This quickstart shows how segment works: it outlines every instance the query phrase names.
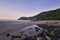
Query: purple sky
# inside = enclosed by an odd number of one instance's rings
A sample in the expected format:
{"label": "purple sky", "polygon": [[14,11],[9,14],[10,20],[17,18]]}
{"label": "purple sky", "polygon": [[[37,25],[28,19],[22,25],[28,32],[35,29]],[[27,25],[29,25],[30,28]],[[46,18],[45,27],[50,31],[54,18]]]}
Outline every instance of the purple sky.
{"label": "purple sky", "polygon": [[27,17],[36,15],[41,12],[45,11],[52,10],[59,8],[60,8],[60,0],[0,0],[0,19],[7,19],[14,20],[18,19],[18,18],[23,16],[27,16]]}

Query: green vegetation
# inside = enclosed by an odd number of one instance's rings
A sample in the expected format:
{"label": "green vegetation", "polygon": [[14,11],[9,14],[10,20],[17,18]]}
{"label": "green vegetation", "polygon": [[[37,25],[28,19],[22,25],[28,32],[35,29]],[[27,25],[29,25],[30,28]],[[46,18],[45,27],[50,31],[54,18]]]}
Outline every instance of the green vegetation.
{"label": "green vegetation", "polygon": [[48,30],[49,32],[53,33],[53,35],[60,38],[60,26],[51,26],[53,25],[49,26],[46,24],[36,24],[39,26],[43,28]]}
{"label": "green vegetation", "polygon": [[60,20],[60,9],[55,9],[57,10],[54,10],[43,12],[33,17],[36,17],[36,19],[41,20]]}
{"label": "green vegetation", "polygon": [[54,30],[55,28],[59,30],[60,30],[60,26],[50,25],[49,27],[48,24],[37,24],[37,25],[46,29]]}
{"label": "green vegetation", "polygon": [[40,13],[39,14],[32,17],[22,17],[17,20],[60,20],[60,7],[59,9],[48,11],[47,11]]}

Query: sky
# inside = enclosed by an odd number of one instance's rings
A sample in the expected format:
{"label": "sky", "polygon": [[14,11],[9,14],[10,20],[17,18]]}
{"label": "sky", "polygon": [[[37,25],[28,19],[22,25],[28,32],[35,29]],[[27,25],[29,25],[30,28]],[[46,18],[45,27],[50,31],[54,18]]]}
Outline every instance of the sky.
{"label": "sky", "polygon": [[59,8],[60,8],[60,0],[0,0],[0,20],[16,20],[21,17],[23,16],[24,18],[25,16],[28,17],[33,16],[45,11],[53,10]]}

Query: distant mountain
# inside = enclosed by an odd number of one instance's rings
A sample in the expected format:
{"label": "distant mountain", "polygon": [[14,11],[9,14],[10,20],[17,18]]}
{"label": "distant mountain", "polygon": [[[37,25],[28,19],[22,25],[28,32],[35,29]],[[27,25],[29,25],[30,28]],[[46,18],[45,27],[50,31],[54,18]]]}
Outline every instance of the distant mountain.
{"label": "distant mountain", "polygon": [[29,20],[29,18],[27,17],[22,17],[17,20]]}
{"label": "distant mountain", "polygon": [[60,20],[60,7],[59,9],[47,11],[40,13],[39,14],[32,17],[22,17],[18,19],[21,20]]}
{"label": "distant mountain", "polygon": [[36,20],[36,18],[34,17],[22,17],[17,20]]}

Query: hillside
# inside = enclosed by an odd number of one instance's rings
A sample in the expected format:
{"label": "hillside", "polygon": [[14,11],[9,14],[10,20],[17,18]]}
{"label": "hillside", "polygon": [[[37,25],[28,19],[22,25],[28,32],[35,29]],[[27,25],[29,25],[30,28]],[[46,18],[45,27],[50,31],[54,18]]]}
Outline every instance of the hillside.
{"label": "hillside", "polygon": [[54,10],[43,12],[35,16],[33,16],[40,20],[60,20],[60,9],[55,9],[57,10]]}
{"label": "hillside", "polygon": [[[39,14],[32,17],[27,17],[29,18],[24,17],[27,19],[32,20],[60,20],[60,7],[59,9],[47,11],[40,13]],[[20,18],[19,17],[19,21],[21,19],[24,20],[22,17]]]}

